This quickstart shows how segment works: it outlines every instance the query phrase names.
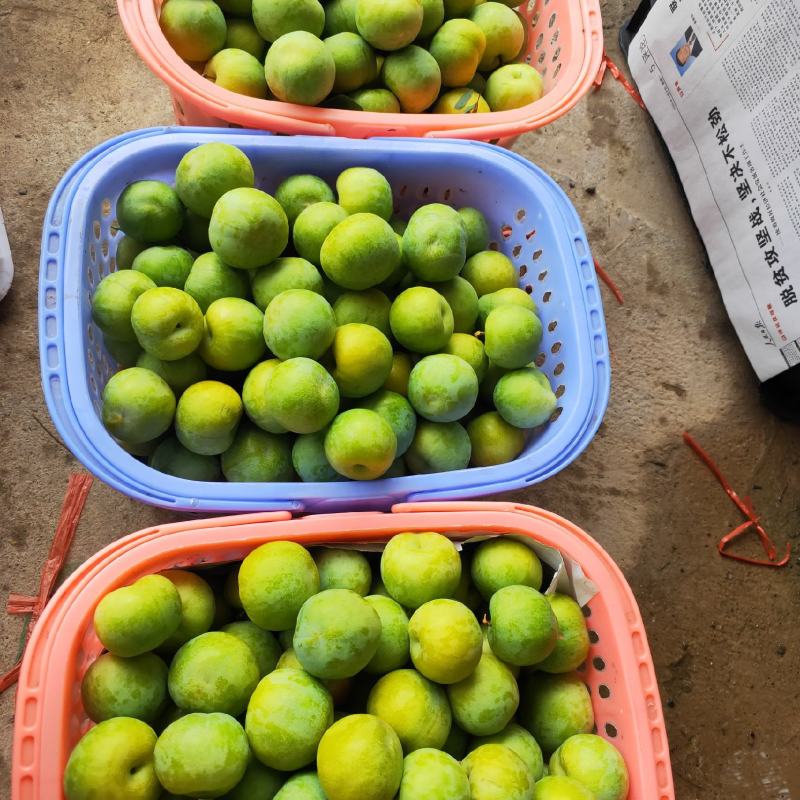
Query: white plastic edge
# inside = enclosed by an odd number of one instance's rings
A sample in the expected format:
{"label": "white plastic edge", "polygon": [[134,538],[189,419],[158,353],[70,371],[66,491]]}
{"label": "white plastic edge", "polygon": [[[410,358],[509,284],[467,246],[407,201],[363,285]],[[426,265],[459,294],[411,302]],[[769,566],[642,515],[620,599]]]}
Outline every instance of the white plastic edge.
{"label": "white plastic edge", "polygon": [[9,290],[12,282],[14,270],[9,242],[6,231],[2,210],[0,208],[0,300],[2,300]]}

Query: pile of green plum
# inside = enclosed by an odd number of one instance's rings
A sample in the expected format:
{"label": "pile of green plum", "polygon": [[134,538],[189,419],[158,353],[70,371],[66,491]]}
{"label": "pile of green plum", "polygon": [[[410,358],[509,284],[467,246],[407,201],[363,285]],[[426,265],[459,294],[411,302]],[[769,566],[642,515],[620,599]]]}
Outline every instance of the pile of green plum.
{"label": "pile of green plum", "polygon": [[397,113],[479,113],[516,109],[539,99],[543,92],[542,78],[535,68],[525,63],[513,63],[523,49],[526,37],[524,20],[513,10],[519,1],[487,2],[478,0],[221,0],[167,0],[161,11],[160,24],[165,37],[181,58],[197,66],[204,76],[221,87],[252,97],[305,105],[319,105],[356,110]]}
{"label": "pile of green plum", "polygon": [[81,685],[83,708],[96,725],[82,737],[70,755],[64,778],[66,800],[157,800],[161,798],[222,798],[242,800],[625,800],[630,785],[625,762],[613,744],[595,734],[591,695],[576,669],[588,658],[589,638],[581,608],[570,595],[541,593],[543,569],[534,551],[521,540],[500,536],[458,550],[451,540],[437,532],[395,534],[380,555],[350,549],[316,548],[310,552],[294,541],[267,541],[238,563],[197,573],[176,569],[146,576],[103,597],[94,611],[94,630],[106,651],[89,666]]}
{"label": "pile of green plum", "polygon": [[406,221],[394,216],[392,189],[384,176],[372,168],[352,167],[339,174],[335,191],[317,175],[295,175],[281,182],[273,196],[254,188],[254,168],[241,149],[215,141],[188,151],[177,166],[175,187],[149,179],[129,184],[117,199],[116,214],[123,236],[116,249],[116,267],[95,288],[91,312],[110,354],[124,368],[109,378],[102,396],[102,423],[121,445],[159,471],[188,480],[249,482],[363,480],[494,465],[514,460],[525,447],[526,431],[549,421],[557,402],[547,377],[533,365],[543,333],[533,298],[517,286],[518,274],[506,255],[489,249],[488,223],[478,210],[433,203],[421,207]]}

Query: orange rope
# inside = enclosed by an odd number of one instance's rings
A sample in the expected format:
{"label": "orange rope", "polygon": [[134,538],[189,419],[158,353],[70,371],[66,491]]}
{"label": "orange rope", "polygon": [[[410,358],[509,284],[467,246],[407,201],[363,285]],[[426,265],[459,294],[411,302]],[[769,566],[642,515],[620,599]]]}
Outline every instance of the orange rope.
{"label": "orange rope", "polygon": [[[38,595],[34,597],[15,594],[9,596],[7,612],[11,614],[31,613],[31,617],[25,638],[25,647],[35,626],[54,590],[55,584],[64,564],[76,531],[93,479],[88,473],[82,472],[70,475],[55,534],[41,575]],[[22,662],[21,657],[13,668],[0,677],[0,694],[17,682]]]}
{"label": "orange rope", "polygon": [[620,70],[604,50],[601,65],[594,82],[596,89],[600,87],[607,69],[611,74],[625,89],[632,98],[643,110],[647,109],[641,96],[634,86],[629,82]]}
{"label": "orange rope", "polygon": [[[777,561],[777,549],[759,521],[750,497],[740,498],[711,457],[688,432],[683,432],[683,441],[689,446],[713,474],[733,503],[748,520],[738,526],[720,539],[717,548],[721,556],[752,565],[771,567],[782,567],[788,564],[791,552],[791,544],[787,542],[784,556]],[[750,530],[752,527],[755,531],[768,560],[748,557],[729,552],[726,547]]]}
{"label": "orange rope", "polygon": [[621,291],[606,270],[594,259],[594,266],[596,273],[601,280],[613,294],[620,305],[624,305],[624,299]]}

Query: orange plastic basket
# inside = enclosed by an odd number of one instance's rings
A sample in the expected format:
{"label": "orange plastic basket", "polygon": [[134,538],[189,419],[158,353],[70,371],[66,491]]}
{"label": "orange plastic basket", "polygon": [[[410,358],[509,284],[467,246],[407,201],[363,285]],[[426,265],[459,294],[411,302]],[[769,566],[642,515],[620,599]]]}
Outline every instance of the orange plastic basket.
{"label": "orange plastic basket", "polygon": [[571,109],[589,89],[600,67],[604,47],[599,0],[530,0],[518,9],[526,24],[526,44],[520,58],[538,69],[544,80],[544,94],[540,99],[519,109],[481,114],[388,114],[304,106],[250,98],[219,87],[203,77],[176,54],[162,33],[158,21],[159,10],[164,0],[116,0],[123,26],[134,47],[150,69],[167,84],[172,96],[175,115],[179,124],[201,126],[236,126],[293,134],[335,135],[353,138],[377,136],[401,136],[480,139],[486,141],[512,137],[550,123]]}
{"label": "orange plastic basket", "polygon": [[143,530],[113,543],[80,566],[58,590],[33,632],[21,670],[17,698],[12,779],[12,800],[57,800],[62,797],[62,775],[70,750],[90,724],[81,706],[80,683],[84,672],[102,650],[91,623],[95,606],[106,593],[150,573],[174,567],[187,568],[239,560],[266,540],[291,539],[307,545],[387,541],[396,532],[437,530],[457,540],[479,533],[523,535],[555,548],[579,565],[599,590],[585,608],[592,643],[584,674],[592,693],[598,732],[615,741],[629,766],[631,781],[629,800],[674,800],[667,739],[657,684],[642,619],[628,584],[608,554],[585,532],[557,515],[532,507],[501,503],[411,503],[397,506],[390,513],[368,512],[309,516],[293,520],[288,511],[182,522]]}

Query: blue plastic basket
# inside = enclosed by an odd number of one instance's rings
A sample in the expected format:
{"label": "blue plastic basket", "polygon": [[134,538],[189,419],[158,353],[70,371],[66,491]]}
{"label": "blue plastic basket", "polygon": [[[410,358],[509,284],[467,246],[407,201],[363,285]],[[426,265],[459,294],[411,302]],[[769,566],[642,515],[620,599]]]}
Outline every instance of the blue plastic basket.
{"label": "blue plastic basket", "polygon": [[[310,137],[284,137],[227,129],[158,128],[129,133],[98,146],[71,168],[58,185],[49,205],[43,231],[39,302],[40,350],[43,386],[50,414],[65,444],[92,473],[126,495],[154,505],[189,511],[291,510],[296,512],[386,509],[399,502],[466,498],[523,487],[546,479],[572,462],[592,440],[607,406],[610,384],[609,354],[601,300],[586,236],[576,212],[564,193],[544,172],[510,151],[476,142],[393,139],[356,140]],[[176,165],[187,150],[211,140],[233,142],[251,158],[261,188],[271,192],[286,175],[311,172],[333,181],[340,171],[354,165],[373,166],[385,174],[395,189],[397,205],[406,213],[423,203],[436,201],[475,206],[487,216],[498,247],[519,266],[521,286],[531,286],[543,322],[544,334],[539,362],[553,383],[560,404],[552,421],[532,437],[521,457],[505,465],[366,482],[304,483],[237,483],[188,481],[157,472],[124,451],[103,428],[99,415],[101,392],[115,368],[90,317],[91,299],[96,284],[116,266],[115,200],[128,182],[148,178],[173,182]]]}

